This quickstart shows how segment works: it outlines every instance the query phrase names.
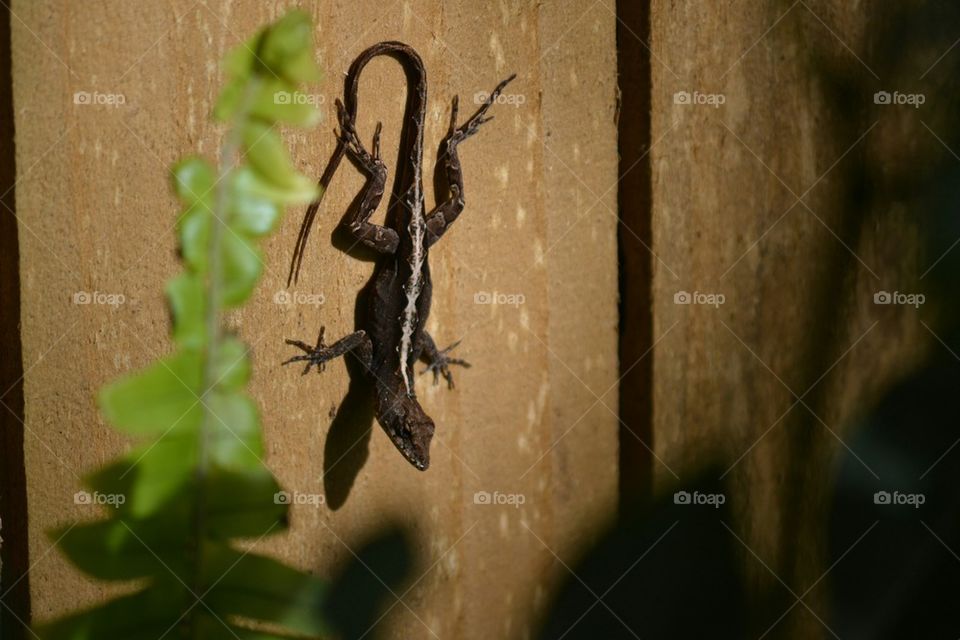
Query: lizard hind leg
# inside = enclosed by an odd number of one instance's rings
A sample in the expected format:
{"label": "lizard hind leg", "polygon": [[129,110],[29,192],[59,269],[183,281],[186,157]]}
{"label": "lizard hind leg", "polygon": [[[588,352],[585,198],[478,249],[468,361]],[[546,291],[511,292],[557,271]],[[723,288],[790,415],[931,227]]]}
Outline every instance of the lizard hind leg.
{"label": "lizard hind leg", "polygon": [[340,128],[339,139],[349,156],[360,165],[367,178],[362,197],[357,210],[348,213],[341,223],[341,227],[356,241],[382,254],[394,254],[399,243],[399,237],[396,231],[386,226],[375,224],[369,221],[381,201],[386,188],[387,169],[381,158],[380,145],[382,123],[378,123],[374,135],[372,153],[366,150],[357,134],[354,121],[346,111],[342,103],[338,100],[337,105]]}
{"label": "lizard hind leg", "polygon": [[476,133],[483,124],[492,120],[493,116],[486,116],[487,112],[497,100],[507,84],[515,78],[515,73],[497,85],[480,107],[462,126],[456,127],[459,110],[459,98],[455,95],[452,101],[450,122],[447,135],[441,146],[441,157],[444,164],[449,192],[449,197],[438,205],[426,217],[428,232],[428,246],[435,244],[463,211],[465,206],[465,200],[463,174],[458,155],[458,145],[465,140]]}

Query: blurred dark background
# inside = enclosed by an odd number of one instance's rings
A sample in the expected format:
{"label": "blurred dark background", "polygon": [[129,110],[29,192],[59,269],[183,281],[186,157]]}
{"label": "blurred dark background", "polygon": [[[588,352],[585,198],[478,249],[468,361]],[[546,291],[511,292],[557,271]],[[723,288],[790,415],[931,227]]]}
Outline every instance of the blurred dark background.
{"label": "blurred dark background", "polygon": [[[871,355],[878,363],[906,351],[906,363],[883,383],[882,390],[851,410],[826,447],[810,435],[800,435],[773,464],[776,478],[788,477],[780,545],[788,561],[758,552],[751,540],[772,515],[748,500],[759,493],[728,473],[740,454],[724,446],[684,467],[684,482],[653,472],[657,413],[649,394],[623,392],[622,487],[620,522],[572,570],[546,618],[542,638],[952,638],[959,637],[960,553],[958,392],[960,388],[960,155],[957,78],[960,71],[960,5],[937,1],[872,4],[866,14],[851,6],[783,2],[757,7],[770,29],[748,54],[767,58],[780,77],[770,79],[769,92],[788,94],[782,83],[801,82],[810,100],[822,100],[825,108],[805,143],[815,145],[825,132],[844,147],[868,130],[868,143],[847,153],[825,181],[837,215],[825,218],[835,238],[844,244],[826,264],[827,279],[814,298],[816,314],[806,320],[809,343],[779,343],[779,349],[821,365],[816,377],[835,360],[830,343],[838,344],[851,314],[844,299],[861,293],[856,274],[868,269],[858,254],[882,257],[876,270],[902,267],[898,290],[923,295],[923,305],[900,311],[877,306],[878,321],[920,329],[906,346],[881,343]],[[648,9],[621,1],[618,48],[623,96],[621,128],[622,171],[645,160],[647,170],[626,178],[620,187],[622,230],[622,360],[631,364],[653,341],[647,310],[663,303],[648,285],[665,250],[658,246],[647,213],[660,211],[650,183],[651,112],[663,109],[634,71],[669,77],[678,61],[652,39]],[[742,137],[771,175],[782,172],[774,157],[778,139],[789,146],[788,132],[753,128]],[[660,8],[653,34],[671,30],[709,33],[709,26],[688,28],[692,4],[680,3]],[[623,389],[647,388],[657,369],[647,362],[625,376]],[[811,285],[803,259],[794,262],[795,281],[781,283],[802,295]],[[812,493],[827,513],[824,522],[800,522]],[[849,384],[883,374],[884,367],[854,369],[846,374]],[[870,234],[892,230],[894,252],[869,244]],[[829,387],[818,387],[807,401],[815,408],[830,406]],[[745,4],[730,9],[721,31],[750,10]],[[796,56],[807,72],[795,79],[783,60]],[[722,505],[683,502],[696,495],[721,497]],[[766,261],[788,257],[765,252]],[[691,343],[689,351],[710,347]],[[790,382],[794,372],[778,372]]]}

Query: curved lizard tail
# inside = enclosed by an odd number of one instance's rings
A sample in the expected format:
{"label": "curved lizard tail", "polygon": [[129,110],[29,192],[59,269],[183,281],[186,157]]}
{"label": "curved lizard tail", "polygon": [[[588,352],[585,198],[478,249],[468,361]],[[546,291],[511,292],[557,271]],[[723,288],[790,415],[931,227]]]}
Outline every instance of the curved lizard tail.
{"label": "curved lizard tail", "polygon": [[[410,92],[405,120],[410,120],[410,115],[419,114],[419,119],[413,118],[418,122],[423,122],[426,106],[426,72],[422,60],[413,48],[401,42],[393,41],[385,41],[373,45],[361,53],[351,65],[345,78],[344,99],[344,108],[347,116],[351,121],[355,119],[357,110],[357,95],[360,73],[369,61],[378,56],[389,55],[398,58],[408,72],[414,74],[413,83],[415,90]],[[327,188],[338,168],[346,151],[346,144],[342,137],[338,135],[338,143],[318,183],[320,193],[317,199],[309,206],[301,224],[288,276],[287,286],[297,282],[308,238]],[[422,142],[422,129],[412,133],[417,140]]]}

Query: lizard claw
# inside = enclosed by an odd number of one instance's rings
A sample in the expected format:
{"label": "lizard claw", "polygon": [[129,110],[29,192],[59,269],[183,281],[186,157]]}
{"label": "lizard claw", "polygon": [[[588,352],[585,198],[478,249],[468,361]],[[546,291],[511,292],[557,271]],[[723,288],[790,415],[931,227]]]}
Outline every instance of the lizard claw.
{"label": "lizard claw", "polygon": [[461,359],[449,357],[447,354],[460,344],[459,340],[439,352],[434,357],[428,366],[421,371],[421,375],[432,372],[434,385],[439,384],[439,377],[442,376],[446,381],[449,389],[453,389],[455,386],[452,374],[449,367],[452,365],[458,365],[469,369],[471,365],[466,361]]}
{"label": "lizard claw", "polygon": [[306,353],[302,355],[295,356],[283,362],[282,366],[295,362],[299,362],[306,361],[307,363],[302,375],[308,374],[312,366],[316,365],[318,372],[324,371],[326,362],[334,357],[330,352],[324,341],[325,326],[321,326],[316,345],[310,345],[299,340],[285,339],[286,344],[298,347]]}
{"label": "lizard claw", "polygon": [[380,142],[382,129],[382,122],[378,122],[375,131],[373,141],[373,158],[376,162],[381,160],[380,146]]}
{"label": "lizard claw", "polygon": [[456,131],[456,125],[458,113],[459,101],[459,96],[455,95],[452,100],[451,117],[450,124],[448,132],[448,136],[452,137]]}

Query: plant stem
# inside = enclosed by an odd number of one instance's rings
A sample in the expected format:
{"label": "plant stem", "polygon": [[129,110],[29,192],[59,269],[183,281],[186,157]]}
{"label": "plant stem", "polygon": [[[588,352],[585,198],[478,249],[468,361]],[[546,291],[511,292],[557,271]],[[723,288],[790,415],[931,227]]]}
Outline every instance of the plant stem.
{"label": "plant stem", "polygon": [[[201,384],[201,397],[202,417],[199,436],[198,464],[195,475],[194,526],[194,548],[192,589],[194,594],[202,595],[206,587],[200,583],[204,572],[203,551],[205,528],[206,494],[205,489],[209,468],[209,443],[212,421],[216,419],[208,403],[210,394],[216,385],[216,362],[222,336],[221,315],[223,306],[221,284],[223,279],[222,250],[223,240],[231,214],[229,207],[233,173],[238,165],[242,146],[243,128],[260,83],[258,76],[254,74],[246,84],[238,109],[229,127],[222,149],[218,167],[215,202],[211,222],[207,261],[208,269],[204,285],[206,302],[204,319],[206,327],[207,341]],[[186,618],[190,637],[195,634],[196,629],[192,614]]]}

